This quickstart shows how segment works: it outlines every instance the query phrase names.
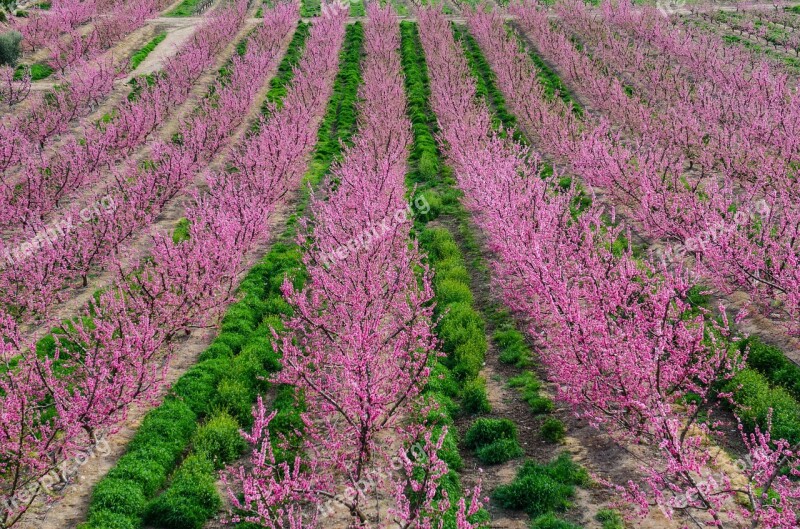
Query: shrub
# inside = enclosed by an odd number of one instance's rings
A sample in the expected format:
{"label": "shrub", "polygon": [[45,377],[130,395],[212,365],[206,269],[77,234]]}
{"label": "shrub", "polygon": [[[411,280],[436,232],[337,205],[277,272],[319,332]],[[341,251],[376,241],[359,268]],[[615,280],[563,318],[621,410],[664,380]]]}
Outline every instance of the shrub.
{"label": "shrub", "polygon": [[21,52],[20,45],[22,38],[22,34],[14,30],[0,34],[0,65],[5,65],[14,66],[19,58]]}
{"label": "shrub", "polygon": [[232,350],[234,354],[238,354],[242,347],[247,342],[247,336],[237,331],[222,330],[214,342],[225,344]]}
{"label": "shrub", "polygon": [[557,518],[552,512],[538,517],[531,523],[531,529],[581,529],[580,526],[571,523]]}
{"label": "shrub", "polygon": [[435,152],[430,151],[426,151],[421,154],[418,164],[418,169],[422,178],[428,181],[432,180],[439,174],[439,159]]}
{"label": "shrub", "polygon": [[[457,439],[453,433],[454,429],[448,429],[448,431],[442,446],[437,455],[446,463],[449,470],[457,472],[461,471],[463,468],[463,461],[459,452]],[[435,432],[434,438],[440,434],[441,430],[437,428]]]}
{"label": "shrub", "polygon": [[146,517],[148,523],[167,529],[199,529],[218,511],[222,504],[221,500],[215,486],[215,476],[213,464],[204,457],[198,455],[194,455],[187,458],[176,473],[170,487],[154,501],[149,505]]}
{"label": "shrub", "polygon": [[448,230],[444,228],[434,228],[432,229],[426,229],[421,235],[422,240],[428,250],[430,258],[437,263],[442,260],[450,258],[461,258],[461,251]]}
{"label": "shrub", "polygon": [[202,361],[219,358],[229,358],[234,355],[233,350],[226,344],[215,340],[200,356],[200,360]]}
{"label": "shrub", "polygon": [[252,417],[251,411],[255,395],[253,391],[244,381],[233,378],[225,378],[218,384],[215,404],[244,423],[249,421]]}
{"label": "shrub", "polygon": [[546,397],[540,396],[537,396],[526,399],[531,408],[532,412],[536,414],[542,414],[551,413],[554,409],[554,404],[552,400]]}
{"label": "shrub", "polygon": [[154,444],[161,446],[177,456],[183,450],[185,443],[194,431],[196,427],[197,416],[185,403],[174,399],[167,399],[160,407],[148,413],[138,431],[129,445],[128,452],[150,449]]}
{"label": "shrub", "polygon": [[524,511],[533,518],[552,512],[558,512],[566,510],[570,505],[569,501],[574,495],[574,487],[578,485],[587,485],[589,481],[588,475],[585,470],[573,462],[567,454],[561,454],[558,458],[546,465],[542,465],[529,460],[521,467],[512,483],[497,488],[491,496],[500,506],[508,509]]}
{"label": "shrub", "polygon": [[603,529],[625,529],[621,515],[616,511],[612,509],[601,509],[596,516],[597,521],[601,522]]}
{"label": "shrub", "polygon": [[764,376],[750,369],[744,369],[735,376],[725,387],[733,393],[733,397],[739,408],[738,412],[744,424],[748,429],[753,429],[756,425],[766,429],[770,409],[772,413],[772,434],[774,438],[785,438],[791,443],[800,442],[800,405],[783,387],[771,388]]}
{"label": "shrub", "polygon": [[460,303],[472,305],[474,301],[473,295],[468,284],[454,279],[444,279],[436,282],[436,290],[437,306],[440,310],[452,303]]}
{"label": "shrub", "polygon": [[216,385],[219,383],[224,360],[222,362],[216,359],[203,362],[194,366],[174,384],[173,393],[183,399],[186,404],[191,407],[193,412],[199,414],[204,412],[208,404],[214,397]]}
{"label": "shrub", "polygon": [[203,455],[219,469],[239,457],[246,447],[246,443],[240,434],[240,424],[224,411],[216,414],[196,431],[193,441],[194,452]]}
{"label": "shrub", "polygon": [[93,519],[95,512],[104,511],[111,512],[118,515],[131,516],[137,516],[145,508],[146,500],[142,488],[137,484],[128,480],[116,479],[105,479],[99,483],[92,493],[92,504],[88,515]]}
{"label": "shrub", "polygon": [[532,372],[528,372],[513,378],[509,382],[509,386],[521,389],[523,395],[523,399],[529,404],[533,413],[538,414],[551,413],[554,409],[554,404],[552,400],[544,396],[540,395],[541,383]]}
{"label": "shrub", "polygon": [[524,365],[527,361],[529,357],[529,350],[522,334],[514,329],[509,330],[498,331],[493,334],[492,338],[500,350],[499,359],[502,363],[513,365]]}
{"label": "shrub", "polygon": [[570,506],[569,500],[574,494],[574,488],[569,485],[560,483],[544,474],[532,474],[522,477],[518,477],[510,484],[498,487],[492,495],[492,499],[505,509],[525,511],[529,516],[536,517],[552,511],[562,512]]}
{"label": "shrub", "polygon": [[490,444],[501,439],[517,440],[517,428],[513,421],[505,419],[478,418],[466,432],[465,439],[465,447],[472,449],[476,449]]}
{"label": "shrub", "polygon": [[800,367],[788,359],[780,349],[763,343],[754,337],[743,341],[740,347],[749,347],[747,359],[748,366],[762,374],[772,383],[784,387],[795,399],[800,399]]}
{"label": "shrub", "polygon": [[[441,213],[443,205],[441,197],[434,191],[430,190],[426,190],[415,197],[414,201],[415,205],[418,204],[422,207],[415,207],[415,214],[417,219],[424,223],[426,223],[438,218]],[[427,202],[427,211],[422,210]]]}
{"label": "shrub", "polygon": [[84,523],[77,526],[77,529],[138,529],[139,525],[138,520],[125,515],[115,513],[108,510],[98,510],[92,512],[90,521]]}
{"label": "shrub", "polygon": [[500,439],[478,448],[476,452],[478,459],[487,464],[500,464],[516,458],[522,457],[524,452],[517,439]]}
{"label": "shrub", "polygon": [[166,469],[172,459],[172,455],[165,448],[154,447],[149,450],[143,450],[129,453],[123,456],[108,474],[109,479],[127,480],[139,484],[145,497],[149,497],[156,493],[163,485],[168,473]]}
{"label": "shrub", "polygon": [[554,417],[548,417],[541,426],[540,433],[545,440],[555,443],[562,441],[565,437],[565,427],[562,421]]}
{"label": "shrub", "polygon": [[461,398],[462,409],[465,413],[472,414],[488,413],[492,410],[486,392],[486,380],[482,377],[478,377],[465,383]]}
{"label": "shrub", "polygon": [[480,371],[484,361],[487,345],[484,329],[484,322],[480,314],[475,311],[471,306],[463,303],[452,303],[449,311],[442,320],[439,330],[439,336],[442,340],[444,350],[448,355],[446,365],[452,370],[455,377],[460,380],[468,380],[476,377]]}
{"label": "shrub", "polygon": [[30,70],[31,80],[36,81],[44,79],[48,77],[53,73],[53,69],[47,64],[43,63],[35,63],[31,65]]}

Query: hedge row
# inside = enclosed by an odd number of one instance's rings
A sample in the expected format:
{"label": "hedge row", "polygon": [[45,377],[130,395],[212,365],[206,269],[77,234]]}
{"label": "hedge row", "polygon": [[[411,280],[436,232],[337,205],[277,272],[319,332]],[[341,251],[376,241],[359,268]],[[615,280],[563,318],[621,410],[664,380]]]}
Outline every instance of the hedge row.
{"label": "hedge row", "polygon": [[[476,84],[476,90],[478,97],[482,98],[492,111],[494,123],[497,128],[501,125],[506,131],[516,131],[517,118],[508,111],[504,95],[497,87],[495,75],[475,39],[469,32],[465,26],[453,23],[452,25],[453,33],[457,41],[461,43],[470,69]],[[523,143],[528,142],[521,134],[514,132],[514,139]]]}
{"label": "hedge row", "polygon": [[572,106],[572,110],[580,119],[584,114],[584,110],[581,104],[573,95],[555,71],[537,54],[533,48],[526,43],[523,36],[517,27],[513,26],[514,29],[509,28],[509,33],[517,39],[521,50],[526,52],[536,67],[538,72],[538,79],[544,90],[545,95],[549,98],[553,98],[557,95],[567,104]]}
{"label": "hedge row", "polygon": [[[408,101],[408,114],[412,122],[414,141],[410,157],[410,171],[406,178],[411,192],[424,193],[432,210],[415,218],[415,230],[421,245],[428,253],[428,261],[435,273],[433,286],[437,305],[436,312],[439,316],[446,312],[439,322],[436,331],[447,357],[434,365],[424,397],[438,403],[438,409],[428,419],[437,435],[447,426],[447,435],[438,455],[448,466],[449,471],[442,484],[453,503],[464,494],[458,473],[463,468],[454,421],[456,416],[464,411],[488,411],[488,400],[485,393],[485,384],[477,378],[486,350],[486,340],[483,319],[472,306],[473,301],[469,286],[469,277],[458,247],[449,232],[443,229],[429,229],[425,225],[439,214],[442,202],[431,189],[440,177],[440,171],[448,171],[441,163],[440,154],[434,136],[436,120],[429,104],[429,89],[427,68],[416,24],[401,21],[401,58]],[[453,510],[445,518],[445,527],[454,526]],[[474,519],[488,520],[488,513],[481,509]]]}
{"label": "hedge row", "polygon": [[132,56],[130,62],[130,67],[132,71],[136,69],[162,41],[166,38],[167,34],[166,32],[162,32],[155,37],[144,46],[135,52]]}
{"label": "hedge row", "polygon": [[[217,387],[217,399],[210,404],[213,413],[194,435],[191,444],[191,456],[185,460],[173,478],[169,487],[149,505],[146,518],[147,524],[166,529],[199,529],[218,512],[220,504],[214,484],[219,470],[242,455],[246,447],[238,431],[251,425],[251,410],[258,396],[271,388],[264,377],[281,369],[279,355],[272,348],[271,330],[282,331],[282,319],[291,316],[292,311],[279,290],[285,273],[292,277],[296,287],[300,288],[305,278],[302,271],[301,250],[293,241],[295,235],[293,225],[283,236],[284,243],[276,246],[289,253],[287,266],[270,272],[269,279],[269,309],[237,358],[243,358],[245,350],[251,356],[266,356],[261,364],[244,359],[242,365],[227,372]],[[348,27],[340,57],[340,69],[334,82],[334,88],[319,134],[314,157],[315,163],[304,179],[315,185],[321,181],[329,165],[340,152],[342,143],[348,141],[355,130],[355,97],[361,78],[357,73],[362,52],[363,28],[359,23]],[[300,440],[296,433],[303,428],[300,414],[304,406],[298,402],[292,387],[282,386],[277,388],[277,395],[271,406],[278,414],[270,425],[272,438],[294,440],[294,448],[299,448]],[[294,457],[295,451],[275,448],[280,457],[287,460]],[[233,317],[228,326],[247,325],[246,319]],[[308,199],[307,191],[298,210],[302,214]],[[285,83],[273,83],[273,89],[284,91]],[[226,332],[226,323],[223,319],[222,334]]]}
{"label": "hedge row", "polygon": [[311,17],[318,16],[321,11],[321,0],[301,0],[301,4],[300,13],[301,17]]}
{"label": "hedge row", "polygon": [[[200,357],[200,361],[179,379],[161,405],[148,413],[124,455],[93,491],[86,528],[114,529],[141,526],[142,516],[151,511],[148,502],[164,485],[195,435],[207,436],[208,432],[198,433],[197,422],[210,415],[213,408],[249,421],[250,409],[241,404],[257,383],[246,384],[231,378],[232,375],[253,375],[248,380],[253,380],[263,371],[273,371],[280,367],[278,359],[269,347],[259,348],[258,344],[270,344],[267,323],[279,324],[280,319],[268,317],[287,312],[279,288],[285,274],[297,275],[299,264],[298,252],[286,244],[276,244],[264,259],[247,274],[239,288],[243,299],[230,307],[223,319],[221,332]],[[206,467],[198,460],[193,460],[190,468],[173,476],[173,484],[197,484],[203,490],[202,501],[208,504],[211,489],[193,477]],[[298,29],[289,49],[303,47],[306,34]],[[278,74],[291,75],[292,69],[281,68]],[[180,223],[173,237],[181,238]],[[283,62],[291,60],[294,54],[288,52]],[[218,425],[212,418],[208,424]],[[215,490],[213,496],[219,501]]]}
{"label": "hedge row", "polygon": [[213,0],[183,0],[179,5],[165,15],[169,17],[188,17],[199,14],[206,10],[212,4]]}

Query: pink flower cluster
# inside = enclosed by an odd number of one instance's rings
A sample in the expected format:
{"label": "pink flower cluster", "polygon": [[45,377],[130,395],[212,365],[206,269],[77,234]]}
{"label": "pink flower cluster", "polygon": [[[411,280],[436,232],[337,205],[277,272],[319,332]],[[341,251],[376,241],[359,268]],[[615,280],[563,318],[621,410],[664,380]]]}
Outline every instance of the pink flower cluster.
{"label": "pink flower cluster", "polygon": [[[265,123],[229,157],[230,173],[207,175],[207,190],[193,192],[185,213],[189,223],[188,238],[175,243],[169,234],[154,234],[150,258],[126,266],[115,260],[115,284],[101,293],[80,318],[60,327],[48,354],[38,354],[9,315],[2,315],[2,356],[4,364],[0,384],[4,428],[0,435],[0,491],[3,497],[2,520],[5,526],[13,525],[42,491],[41,482],[48,478],[58,464],[116,428],[132,404],[154,399],[177,334],[212,321],[231,299],[248,252],[267,235],[267,218],[277,202],[299,181],[303,166],[291,160],[295,141],[305,141],[307,154],[314,125],[304,123],[305,133],[294,132],[297,116],[319,115],[327,99],[337,63],[335,59],[344,31],[330,31],[333,21],[308,45],[309,56],[298,67],[293,90],[281,112],[288,120]],[[287,39],[298,19],[297,5],[279,4],[265,12],[264,25],[249,38],[246,66],[258,65],[259,71],[272,72],[279,57],[275,52]],[[256,147],[285,143],[272,154]],[[235,71],[229,84],[219,90],[237,85]],[[261,82],[249,77],[254,92]]]}
{"label": "pink flower cluster", "polygon": [[[797,460],[797,448],[780,441],[772,444],[764,434],[746,437],[752,458],[741,473],[719,467],[719,451],[707,442],[718,434],[722,425],[712,414],[719,398],[717,382],[731,378],[741,366],[744,358],[730,354],[723,338],[728,332],[723,306],[721,325],[690,307],[688,295],[692,279],[680,264],[670,268],[635,257],[631,248],[619,244],[622,236],[630,237],[624,226],[608,227],[605,209],[596,203],[579,210],[580,196],[575,186],[564,191],[558,183],[558,175],[542,178],[537,154],[492,129],[491,113],[478,101],[466,61],[448,30],[448,22],[438,10],[419,12],[420,35],[429,64],[432,107],[439,117],[441,140],[470,208],[497,258],[494,264],[496,282],[511,307],[529,321],[531,334],[542,342],[541,358],[557,388],[559,398],[570,404],[576,414],[611,435],[616,441],[641,451],[641,478],[616,489],[646,512],[654,502],[668,514],[685,509],[714,526],[788,527],[787,520],[795,520],[793,504],[800,496],[800,488],[780,471]],[[549,100],[533,84],[539,73],[507,32],[502,19],[494,13],[480,12],[468,15],[469,24],[493,68],[509,105],[534,139],[558,156],[574,156],[573,145],[582,133],[569,108],[557,99]],[[557,132],[544,128],[562,118],[565,126]],[[749,498],[747,509],[736,503],[740,493]],[[550,25],[544,16],[537,21]]]}
{"label": "pink flower cluster", "polygon": [[[224,10],[211,17],[174,56],[167,60],[161,72],[152,82],[144,79],[139,80],[135,98],[125,100],[111,113],[112,119],[106,123],[84,123],[78,132],[68,135],[56,148],[42,148],[42,134],[38,140],[20,123],[9,131],[12,135],[11,146],[16,147],[5,163],[15,161],[21,166],[3,171],[3,187],[0,193],[0,228],[36,228],[38,223],[63,201],[74,197],[85,188],[100,181],[103,174],[134,154],[188,98],[197,79],[216,62],[216,55],[230,42],[230,35],[236,34],[243,21],[243,11]],[[61,111],[69,105],[46,105],[44,118],[54,123],[70,118]],[[46,131],[55,131],[57,127],[46,127]],[[278,53],[279,49],[273,46],[272,53]]]}
{"label": "pink flower cluster", "polygon": [[[341,259],[328,258],[343,242],[358,237],[366,228],[399,211],[406,211],[404,178],[412,135],[406,109],[399,53],[399,27],[391,8],[369,3],[359,105],[359,131],[340,164],[334,167],[322,195],[313,197],[301,240],[308,279],[300,291],[286,281],[283,293],[294,308],[294,315],[286,324],[286,334],[278,338],[284,366],[274,381],[294,385],[305,399],[303,456],[287,463],[276,462],[268,427],[275,414],[268,414],[261,402],[254,410],[255,426],[248,438],[255,446],[252,466],[233,468],[235,478],[244,488],[244,499],[231,492],[233,506],[245,511],[244,519],[268,527],[327,527],[326,517],[344,515],[361,527],[442,528],[442,514],[452,506],[446,495],[438,499],[439,481],[447,472],[447,465],[436,456],[445,436],[434,437],[425,425],[413,419],[437,349],[432,329],[432,292],[428,272],[423,268],[421,278],[415,271],[423,266],[416,244],[409,245],[411,219],[393,225],[385,235]],[[458,529],[475,527],[466,519],[481,506],[477,495],[454,506]],[[408,449],[414,443],[425,456],[412,457]]]}

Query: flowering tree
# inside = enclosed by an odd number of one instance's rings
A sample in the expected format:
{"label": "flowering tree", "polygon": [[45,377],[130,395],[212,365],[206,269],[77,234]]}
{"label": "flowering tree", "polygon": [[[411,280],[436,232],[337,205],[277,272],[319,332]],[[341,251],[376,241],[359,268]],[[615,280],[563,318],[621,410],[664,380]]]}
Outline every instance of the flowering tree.
{"label": "flowering tree", "polygon": [[[558,185],[558,175],[541,179],[537,155],[492,130],[489,110],[477,101],[465,59],[447,32],[447,20],[436,10],[419,13],[421,36],[431,74],[432,105],[439,118],[442,141],[469,206],[495,255],[496,282],[512,307],[530,322],[530,332],[543,342],[542,359],[563,400],[579,415],[626,446],[640,445],[641,479],[616,488],[645,511],[655,502],[669,515],[679,509],[700,522],[722,527],[787,527],[795,518],[799,488],[785,476],[777,482],[783,469],[795,469],[797,449],[761,433],[745,437],[754,464],[742,470],[727,471],[719,463],[720,451],[707,443],[723,431],[712,413],[720,397],[717,381],[731,379],[744,361],[727,350],[725,311],[721,324],[692,308],[688,300],[691,278],[680,265],[670,269],[634,257],[632,250],[618,244],[625,228],[606,225],[604,209],[596,204],[575,212],[579,197],[575,186],[565,191]],[[469,22],[497,67],[499,84],[508,90],[516,72],[526,72],[520,55],[505,52],[515,49],[501,40],[507,36],[501,25],[491,23],[491,16],[478,14]],[[543,101],[528,105],[510,91],[510,104],[529,109],[526,120],[548,111],[554,117],[566,109]],[[736,502],[742,493],[749,499],[746,509]],[[537,138],[560,138],[545,132]],[[507,66],[517,59],[517,70]]]}
{"label": "flowering tree", "polygon": [[[409,246],[410,220],[402,217],[383,234],[353,252],[339,251],[347,241],[358,237],[370,226],[404,211],[404,172],[412,136],[405,110],[397,23],[391,9],[369,4],[365,36],[365,51],[359,109],[359,132],[340,165],[333,169],[324,197],[313,197],[301,242],[307,249],[304,259],[309,281],[298,291],[287,280],[282,290],[295,311],[279,341],[285,367],[274,380],[295,386],[302,393],[310,411],[303,414],[303,456],[287,463],[275,460],[268,428],[274,414],[268,415],[261,401],[254,411],[255,425],[247,440],[254,444],[254,466],[232,470],[245,491],[242,502],[232,490],[230,497],[245,519],[269,527],[325,527],[325,519],[342,508],[351,525],[359,528],[391,524],[400,528],[442,527],[444,513],[452,507],[447,496],[439,498],[440,480],[448,471],[437,455],[445,436],[433,437],[427,425],[414,423],[431,364],[437,355],[432,326],[431,287],[427,271],[415,273],[421,262],[416,245]],[[458,528],[475,527],[468,519],[481,505],[476,496],[453,506]],[[416,445],[416,457],[408,449]]]}

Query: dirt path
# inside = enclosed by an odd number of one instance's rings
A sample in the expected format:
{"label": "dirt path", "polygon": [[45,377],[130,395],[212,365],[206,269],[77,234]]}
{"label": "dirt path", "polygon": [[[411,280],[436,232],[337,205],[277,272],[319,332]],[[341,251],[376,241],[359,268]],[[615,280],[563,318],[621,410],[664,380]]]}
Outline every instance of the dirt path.
{"label": "dirt path", "polygon": [[[136,77],[146,75],[157,71],[161,69],[166,59],[175,55],[180,47],[189,40],[199,26],[199,22],[198,24],[177,28],[168,32],[166,38],[149,54],[145,60],[141,62],[137,68],[129,73],[125,80],[127,82]],[[153,36],[157,35],[163,30],[157,26]]]}

